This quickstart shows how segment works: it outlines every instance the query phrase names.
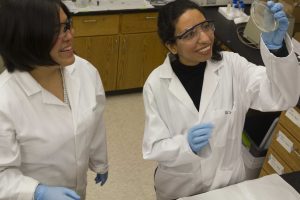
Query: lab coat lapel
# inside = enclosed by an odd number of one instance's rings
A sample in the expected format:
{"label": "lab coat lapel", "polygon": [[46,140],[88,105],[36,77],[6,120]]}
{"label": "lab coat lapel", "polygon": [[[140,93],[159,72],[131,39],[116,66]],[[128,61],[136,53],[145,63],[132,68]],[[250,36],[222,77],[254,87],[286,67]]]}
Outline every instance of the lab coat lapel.
{"label": "lab coat lapel", "polygon": [[198,112],[194,105],[193,101],[192,100],[182,84],[176,75],[173,71],[171,66],[170,61],[169,55],[165,60],[162,69],[161,67],[160,77],[164,79],[166,78],[167,79],[170,81],[169,88],[170,93],[180,101],[183,105],[187,107],[189,111],[191,111],[194,115],[198,115]]}
{"label": "lab coat lapel", "polygon": [[220,64],[212,63],[211,61],[207,61],[207,64],[204,76],[203,84],[202,89],[200,105],[199,114],[199,119],[200,123],[206,110],[217,87],[219,83],[218,69],[222,66]]}
{"label": "lab coat lapel", "polygon": [[61,101],[55,96],[43,88],[42,87],[28,72],[24,72],[16,71],[14,74],[16,78],[17,81],[22,88],[28,96],[31,96],[37,93],[41,92],[42,98],[42,102],[45,104],[49,104],[60,105],[64,106],[64,103]]}
{"label": "lab coat lapel", "polygon": [[171,81],[169,87],[170,92],[180,101],[189,109],[192,113],[197,115],[199,113],[194,105],[194,104],[189,95],[183,86],[178,78],[174,73],[173,76],[171,79]]}
{"label": "lab coat lapel", "polygon": [[78,114],[79,101],[80,90],[81,86],[80,85],[80,81],[79,77],[75,75],[76,71],[75,67],[74,65],[70,65],[65,68],[65,77],[66,85],[69,97],[70,106],[72,110],[73,116],[73,117],[77,118]]}

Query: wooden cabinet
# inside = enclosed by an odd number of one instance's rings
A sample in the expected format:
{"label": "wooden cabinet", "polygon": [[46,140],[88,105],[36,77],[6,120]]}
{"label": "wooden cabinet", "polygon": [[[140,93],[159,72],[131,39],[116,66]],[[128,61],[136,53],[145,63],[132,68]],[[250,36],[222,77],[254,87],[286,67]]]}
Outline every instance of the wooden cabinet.
{"label": "wooden cabinet", "polygon": [[282,174],[291,172],[296,171],[300,171],[300,109],[296,107],[281,113],[279,121],[273,133],[272,143],[269,148],[263,167],[261,171],[260,176],[262,176],[274,173]]}
{"label": "wooden cabinet", "polygon": [[105,91],[121,90],[126,89],[138,88],[142,87],[150,72],[156,67],[163,62],[167,51],[160,42],[156,32],[157,12],[147,12],[145,13],[113,14],[107,15],[74,16],[73,21],[75,32],[74,47],[77,54],[91,62],[99,70]]}

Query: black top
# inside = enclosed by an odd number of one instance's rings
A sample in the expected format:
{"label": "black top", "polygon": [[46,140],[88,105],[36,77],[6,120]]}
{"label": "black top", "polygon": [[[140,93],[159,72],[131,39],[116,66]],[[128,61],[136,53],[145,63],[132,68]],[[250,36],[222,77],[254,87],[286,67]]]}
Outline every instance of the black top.
{"label": "black top", "polygon": [[298,172],[294,172],[286,174],[282,174],[281,177],[288,183],[300,194],[300,171],[296,171]]}
{"label": "black top", "polygon": [[204,76],[205,66],[206,68],[206,62],[202,62],[195,66],[187,66],[183,64],[178,60],[180,59],[175,59],[175,60],[171,62],[171,65],[173,70],[181,82],[187,92],[192,100],[197,110],[199,111],[199,107],[200,103],[202,88]]}

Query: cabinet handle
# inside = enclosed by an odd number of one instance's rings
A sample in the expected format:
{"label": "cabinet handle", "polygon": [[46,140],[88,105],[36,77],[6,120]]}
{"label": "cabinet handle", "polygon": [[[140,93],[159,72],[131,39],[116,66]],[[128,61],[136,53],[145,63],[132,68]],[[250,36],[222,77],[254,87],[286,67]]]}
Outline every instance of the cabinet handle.
{"label": "cabinet handle", "polygon": [[157,19],[157,17],[146,16],[145,19],[148,20],[153,19]]}
{"label": "cabinet handle", "polygon": [[98,21],[94,19],[89,19],[87,20],[83,20],[84,23],[94,23]]}

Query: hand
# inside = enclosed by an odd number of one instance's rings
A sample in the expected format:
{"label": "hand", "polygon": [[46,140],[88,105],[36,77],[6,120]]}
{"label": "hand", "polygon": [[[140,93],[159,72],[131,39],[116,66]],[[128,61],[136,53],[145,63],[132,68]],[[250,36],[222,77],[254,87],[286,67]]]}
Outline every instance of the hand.
{"label": "hand", "polygon": [[213,127],[214,126],[210,123],[206,123],[208,124],[200,124],[193,127],[188,131],[188,142],[190,146],[194,153],[198,153],[204,146],[208,144],[208,140],[210,137]]}
{"label": "hand", "polygon": [[284,11],[283,10],[283,5],[280,3],[274,3],[273,1],[269,1],[268,0],[267,5],[270,9],[273,14],[274,12],[274,17],[279,24],[278,28],[274,31],[270,32],[263,32],[262,34],[262,38],[268,49],[273,50],[280,49],[282,46],[283,40],[288,29],[289,22]]}
{"label": "hand", "polygon": [[36,189],[34,195],[34,200],[80,200],[80,196],[74,191],[70,189],[63,187],[52,187],[40,184],[39,184]]}
{"label": "hand", "polygon": [[100,183],[101,186],[103,186],[107,180],[108,176],[108,172],[107,172],[103,174],[99,174],[99,172],[96,176],[95,180],[96,184]]}

